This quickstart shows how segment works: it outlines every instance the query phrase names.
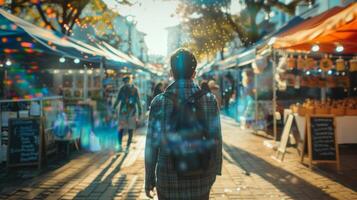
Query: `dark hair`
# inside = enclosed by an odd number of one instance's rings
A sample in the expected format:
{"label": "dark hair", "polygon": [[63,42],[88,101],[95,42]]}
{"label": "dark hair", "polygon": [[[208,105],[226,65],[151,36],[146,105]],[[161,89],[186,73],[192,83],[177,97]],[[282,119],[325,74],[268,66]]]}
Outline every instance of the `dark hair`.
{"label": "dark hair", "polygon": [[202,90],[206,91],[210,91],[209,84],[208,86],[208,81],[204,80],[205,81],[202,81],[200,86]]}
{"label": "dark hair", "polygon": [[194,73],[197,65],[197,62],[195,57],[192,53],[185,49],[181,48],[177,50],[176,50],[171,57],[170,61],[171,65],[171,69],[175,80],[182,79],[190,79]]}
{"label": "dark hair", "polygon": [[123,80],[124,84],[125,83],[129,82],[130,78],[130,76],[124,76],[122,80]]}
{"label": "dark hair", "polygon": [[163,88],[163,84],[164,83],[160,82],[157,84],[156,85],[154,89],[154,94],[153,95],[154,97],[158,95],[159,94],[163,93],[164,92],[162,86]]}

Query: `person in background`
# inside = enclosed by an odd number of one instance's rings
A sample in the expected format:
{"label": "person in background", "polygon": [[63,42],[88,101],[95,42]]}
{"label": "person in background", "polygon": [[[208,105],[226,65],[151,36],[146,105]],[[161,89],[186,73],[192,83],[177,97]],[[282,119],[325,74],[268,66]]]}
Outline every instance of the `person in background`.
{"label": "person in background", "polygon": [[208,82],[205,80],[203,80],[200,85],[200,86],[202,90],[211,92],[210,88],[209,87]]}
{"label": "person in background", "polygon": [[64,94],[62,85],[61,84],[58,88],[58,94],[59,96],[63,96]]}
{"label": "person in background", "polygon": [[153,98],[159,94],[163,93],[164,91],[164,86],[162,82],[160,82],[155,85],[152,99],[155,99]]}
{"label": "person in background", "polygon": [[124,85],[120,89],[117,97],[113,107],[115,111],[120,102],[119,111],[119,125],[118,129],[119,129],[118,133],[119,143],[119,151],[123,150],[122,149],[122,139],[124,131],[128,129],[128,139],[126,149],[128,152],[132,139],[134,129],[135,130],[137,121],[136,114],[138,114],[138,118],[140,118],[142,110],[141,107],[139,92],[137,88],[133,83],[132,76],[125,76],[123,79]]}
{"label": "person in background", "polygon": [[222,103],[222,99],[220,89],[221,88],[217,85],[215,80],[210,80],[209,82],[208,80],[208,85],[211,92],[215,95],[218,105],[219,108],[221,108]]}

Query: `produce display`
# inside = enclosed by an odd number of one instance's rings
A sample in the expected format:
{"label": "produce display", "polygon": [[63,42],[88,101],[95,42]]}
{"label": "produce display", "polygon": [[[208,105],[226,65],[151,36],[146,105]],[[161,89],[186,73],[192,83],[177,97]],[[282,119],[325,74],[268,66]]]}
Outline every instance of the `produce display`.
{"label": "produce display", "polygon": [[345,98],[347,99],[339,100],[334,100],[328,99],[325,101],[323,101],[307,99],[301,104],[297,103],[290,106],[291,110],[296,113],[297,113],[302,116],[310,115],[315,114],[332,114],[338,116],[346,116],[357,115],[357,98]]}

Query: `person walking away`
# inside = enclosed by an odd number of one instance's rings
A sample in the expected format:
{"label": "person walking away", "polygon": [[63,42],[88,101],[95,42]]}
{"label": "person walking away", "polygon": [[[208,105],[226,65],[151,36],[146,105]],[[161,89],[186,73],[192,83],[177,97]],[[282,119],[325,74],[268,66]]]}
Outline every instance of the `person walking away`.
{"label": "person walking away", "polygon": [[157,83],[154,89],[153,96],[153,98],[158,95],[164,92],[164,86],[162,82],[158,82],[160,83]]}
{"label": "person walking away", "polygon": [[120,103],[119,110],[119,123],[118,128],[119,150],[120,152],[122,149],[122,139],[124,131],[127,130],[128,132],[128,139],[127,143],[126,150],[129,150],[130,145],[132,141],[133,133],[136,127],[136,122],[137,120],[136,115],[137,113],[139,118],[141,115],[141,109],[140,98],[138,90],[136,86],[132,82],[132,76],[127,76],[123,78],[124,86],[121,87],[118,94],[114,104],[114,111]]}
{"label": "person walking away", "polygon": [[209,92],[211,92],[210,87],[209,89],[208,81],[204,80],[203,80],[200,85],[201,90]]}
{"label": "person walking away", "polygon": [[156,189],[159,200],[171,199],[194,200],[209,199],[209,194],[217,175],[221,175],[222,161],[222,142],[220,118],[217,102],[213,94],[200,89],[194,80],[197,61],[192,53],[184,49],[178,49],[171,57],[171,74],[175,80],[165,91],[154,98],[151,104],[145,148],[145,188],[146,194],[149,198],[153,197],[154,190]]}

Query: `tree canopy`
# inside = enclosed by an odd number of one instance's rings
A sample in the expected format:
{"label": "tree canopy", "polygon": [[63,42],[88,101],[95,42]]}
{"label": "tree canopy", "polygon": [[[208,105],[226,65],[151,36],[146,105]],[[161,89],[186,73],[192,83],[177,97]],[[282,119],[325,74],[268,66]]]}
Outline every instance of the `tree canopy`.
{"label": "tree canopy", "polygon": [[[102,31],[104,35],[105,29],[113,29],[113,18],[119,15],[119,14],[108,8],[106,4],[101,0],[12,0],[11,3],[4,4],[3,6],[8,8],[14,14],[45,28],[60,32],[66,35],[70,35],[74,26],[85,27],[90,24],[95,25],[98,32]],[[129,0],[116,0],[116,3],[121,4],[131,4]]]}
{"label": "tree canopy", "polygon": [[212,56],[219,51],[223,51],[227,43],[238,37],[240,40],[242,46],[249,46],[255,43],[263,36],[262,29],[262,25],[265,24],[274,25],[267,22],[259,23],[257,19],[259,13],[262,12],[266,13],[268,17],[273,7],[289,15],[294,15],[297,5],[302,2],[309,3],[313,3],[315,0],[293,0],[288,4],[280,2],[279,0],[236,0],[242,5],[242,9],[237,13],[232,13],[230,10],[230,6],[233,0],[181,0],[176,12],[182,19],[182,23],[191,38],[191,42],[185,45],[190,48],[201,58],[208,56]]}

